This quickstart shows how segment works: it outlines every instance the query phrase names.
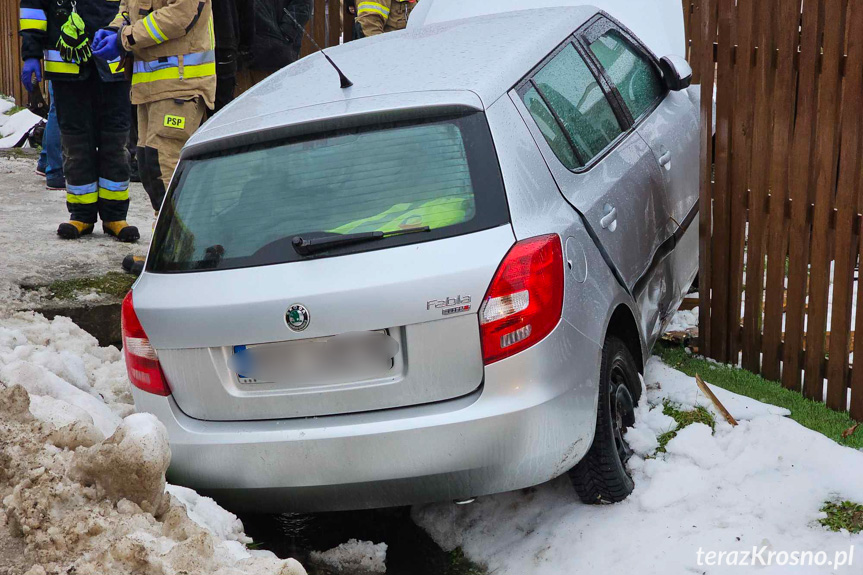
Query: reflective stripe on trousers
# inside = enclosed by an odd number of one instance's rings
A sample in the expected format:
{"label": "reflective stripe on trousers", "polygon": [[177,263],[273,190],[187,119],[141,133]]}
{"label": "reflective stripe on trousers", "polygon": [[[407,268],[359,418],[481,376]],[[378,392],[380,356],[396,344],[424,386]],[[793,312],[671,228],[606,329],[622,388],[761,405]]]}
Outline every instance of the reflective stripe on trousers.
{"label": "reflective stripe on trousers", "polygon": [[68,203],[75,204],[92,204],[97,202],[99,194],[98,193],[98,186],[97,182],[81,185],[73,185],[67,184],[67,191],[66,198]]}
{"label": "reflective stripe on trousers", "polygon": [[162,80],[185,79],[215,75],[216,68],[214,50],[204,52],[187,54],[182,56],[183,63],[181,75],[180,68],[180,56],[170,56],[159,60],[149,61],[135,61],[133,67],[132,85]]}
{"label": "reflective stripe on trousers", "polygon": [[114,181],[103,178],[99,178],[98,185],[98,198],[101,199],[122,201],[129,199],[129,181],[119,182]]}

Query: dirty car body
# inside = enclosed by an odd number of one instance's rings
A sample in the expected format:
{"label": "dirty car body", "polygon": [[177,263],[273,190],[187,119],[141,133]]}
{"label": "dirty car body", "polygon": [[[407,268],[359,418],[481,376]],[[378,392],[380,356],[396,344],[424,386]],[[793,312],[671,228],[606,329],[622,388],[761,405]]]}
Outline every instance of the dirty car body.
{"label": "dirty car body", "polygon": [[[668,90],[658,58],[624,27],[594,7],[540,9],[446,22],[354,42],[327,51],[355,84],[341,90],[335,70],[318,53],[289,66],[244,94],[208,123],[188,142],[162,210],[145,269],[128,299],[127,356],[137,409],[155,414],[168,428],[173,456],[169,479],[215,496],[227,506],[263,511],[353,509],[461,499],[540,484],[570,470],[591,447],[595,430],[602,349],[610,334],[626,342],[639,368],[694,279],[697,269],[698,105],[692,90]],[[308,246],[348,235],[362,238],[324,248]],[[516,252],[528,255],[501,271]]]}

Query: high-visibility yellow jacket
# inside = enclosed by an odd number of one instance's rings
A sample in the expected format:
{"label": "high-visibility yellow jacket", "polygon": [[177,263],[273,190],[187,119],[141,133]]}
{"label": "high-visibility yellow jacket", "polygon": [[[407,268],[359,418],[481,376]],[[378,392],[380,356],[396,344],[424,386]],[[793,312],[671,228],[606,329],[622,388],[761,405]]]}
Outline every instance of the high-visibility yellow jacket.
{"label": "high-visibility yellow jacket", "polygon": [[215,43],[211,0],[121,0],[119,11],[111,26],[118,29],[123,47],[134,55],[132,74],[132,104],[143,104],[165,99],[186,99],[201,97],[210,109],[214,104],[216,80]]}
{"label": "high-visibility yellow jacket", "polygon": [[357,22],[361,28],[364,36],[370,36],[405,28],[410,13],[416,5],[416,0],[358,0],[356,5],[357,9]]}

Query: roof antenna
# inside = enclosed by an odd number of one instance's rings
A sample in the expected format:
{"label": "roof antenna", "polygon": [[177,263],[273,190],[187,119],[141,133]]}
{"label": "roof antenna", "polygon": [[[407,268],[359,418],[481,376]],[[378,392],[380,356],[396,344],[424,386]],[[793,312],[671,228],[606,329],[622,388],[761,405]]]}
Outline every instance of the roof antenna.
{"label": "roof antenna", "polygon": [[320,47],[311,35],[306,31],[305,27],[301,26],[291,13],[289,12],[287,8],[283,8],[285,14],[292,20],[294,24],[302,30],[305,36],[321,53],[329,63],[338,73],[340,80],[340,85],[342,89],[345,89],[352,86],[353,84],[334,62],[324,50],[324,49]]}

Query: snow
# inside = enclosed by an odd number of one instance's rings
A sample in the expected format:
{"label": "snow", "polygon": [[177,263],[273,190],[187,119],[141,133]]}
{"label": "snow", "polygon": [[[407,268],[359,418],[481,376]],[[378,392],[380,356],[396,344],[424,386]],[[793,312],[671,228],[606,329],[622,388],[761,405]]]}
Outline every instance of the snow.
{"label": "snow", "polygon": [[[10,148],[15,146],[25,135],[31,128],[40,122],[42,118],[26,109],[23,109],[10,116],[0,112],[0,148]],[[3,100],[4,103],[8,101]],[[4,112],[9,109],[8,107]]]}
{"label": "snow", "polygon": [[699,311],[697,307],[692,310],[681,310],[675,313],[666,329],[667,332],[689,332],[698,328]]}
{"label": "snow", "polygon": [[[460,545],[470,559],[487,565],[494,574],[562,575],[587,572],[652,574],[683,573],[787,573],[789,568],[776,565],[756,568],[726,565],[709,567],[698,563],[698,551],[751,551],[754,546],[776,551],[825,551],[830,559],[856,545],[855,565],[860,559],[863,535],[830,532],[817,523],[825,500],[846,499],[863,502],[863,453],[841,446],[783,416],[788,412],[711,386],[713,392],[740,424],[735,428],[724,421],[692,379],[652,357],[645,373],[646,391],[636,413],[636,426],[626,434],[637,454],[629,461],[636,488],[628,499],[615,505],[591,506],[580,504],[566,476],[533,489],[480,498],[470,506],[438,504],[413,509],[414,519],[446,550]],[[667,445],[665,454],[655,454],[656,436],[675,427],[674,421],[661,413],[664,400],[679,404],[683,410],[702,404],[715,415],[716,429],[697,423],[680,430]],[[857,571],[815,565],[794,568],[795,574],[825,574]],[[701,374],[709,383],[710,373]]]}
{"label": "snow", "polygon": [[314,563],[325,567],[331,570],[337,575],[372,575],[386,572],[386,561],[387,543],[381,543],[375,544],[369,541],[360,541],[356,539],[350,539],[349,541],[327,551],[322,552],[314,551],[310,554],[310,560]]}
{"label": "snow", "polygon": [[[166,485],[165,476],[171,456],[166,429],[152,414],[135,413],[122,356],[115,347],[101,348],[96,340],[65,317],[49,320],[34,312],[13,312],[0,310],[0,447],[0,544],[20,539],[30,575],[48,573],[160,573],[166,575],[306,575],[302,566],[292,559],[282,560],[269,552],[245,548],[252,540],[245,535],[241,521],[214,501],[187,488]],[[0,555],[0,572],[6,572],[6,558]]]}
{"label": "snow", "polygon": [[15,105],[14,99],[4,96],[0,96],[0,114],[6,114],[6,112],[12,109]]}
{"label": "snow", "polygon": [[180,486],[168,484],[166,490],[180,501],[185,507],[190,518],[199,525],[211,531],[224,541],[232,541],[247,544],[252,542],[251,538],[245,535],[242,523],[235,515],[219,506],[213,499],[200,495],[192,489]]}

